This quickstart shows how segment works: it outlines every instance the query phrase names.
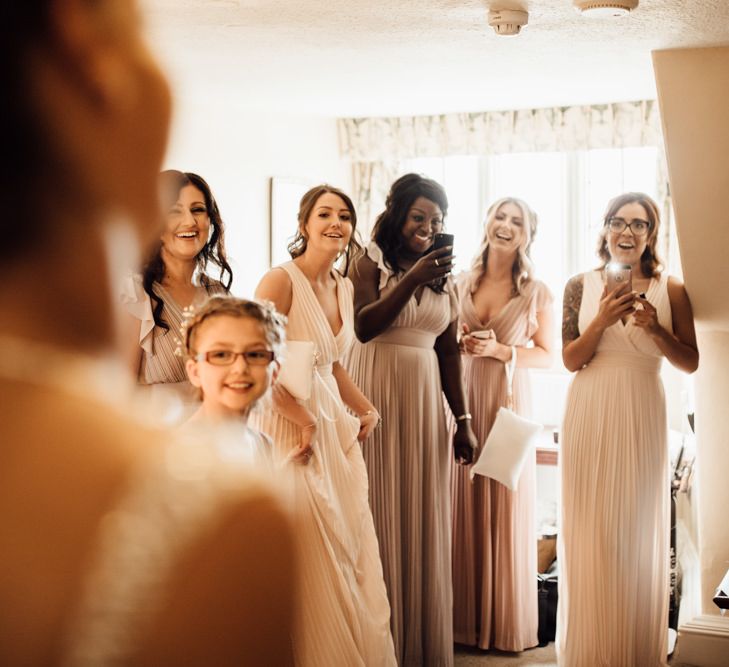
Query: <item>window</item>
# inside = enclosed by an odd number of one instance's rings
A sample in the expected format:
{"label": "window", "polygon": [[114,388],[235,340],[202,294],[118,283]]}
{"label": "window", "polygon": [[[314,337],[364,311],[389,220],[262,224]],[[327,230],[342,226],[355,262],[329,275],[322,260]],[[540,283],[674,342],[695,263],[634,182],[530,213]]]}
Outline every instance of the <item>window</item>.
{"label": "window", "polygon": [[[468,156],[421,158],[404,161],[400,166],[400,172],[413,171],[427,175],[444,185],[449,199],[449,210],[446,222],[447,230],[455,235],[456,272],[468,269],[480,245],[487,208],[493,201],[506,196],[521,198],[531,206],[538,216],[537,232],[531,250],[536,276],[546,283],[554,295],[555,348],[561,348],[561,302],[564,285],[571,276],[597,266],[596,247],[605,207],[612,197],[627,191],[642,191],[657,200],[658,190],[658,149],[654,147],[607,149],[572,152],[516,153],[484,157]],[[534,371],[533,393],[541,398],[535,402],[535,418],[551,426],[560,422],[568,378],[557,353],[554,368],[547,372]]]}

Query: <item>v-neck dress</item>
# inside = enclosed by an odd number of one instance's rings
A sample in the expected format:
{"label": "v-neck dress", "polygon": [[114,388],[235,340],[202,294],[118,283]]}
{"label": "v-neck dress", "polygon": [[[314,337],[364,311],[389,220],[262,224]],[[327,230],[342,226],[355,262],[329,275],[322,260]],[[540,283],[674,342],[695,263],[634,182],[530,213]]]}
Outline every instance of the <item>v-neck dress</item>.
{"label": "v-neck dress", "polygon": [[[631,315],[625,324],[619,321],[604,331],[591,362],[575,374],[569,389],[563,425],[560,457],[562,501],[558,543],[560,568],[557,649],[560,666],[658,667],[666,665],[669,579],[669,477],[667,455],[667,423],[664,391],[659,374],[663,354],[644,330],[635,326]],[[597,314],[604,283],[600,272],[590,272],[583,275],[583,293],[579,316],[579,331],[583,332]],[[669,331],[673,331],[666,276],[652,280],[645,297],[656,308],[659,323]]]}
{"label": "v-neck dress", "polygon": [[[195,389],[188,380],[183,357],[177,351],[181,341],[181,329],[184,318],[184,309],[161,284],[154,282],[152,290],[163,302],[161,317],[169,326],[167,330],[156,325],[153,316],[153,303],[143,287],[141,274],[130,275],[123,284],[121,300],[128,312],[139,321],[138,341],[142,351],[138,380],[139,387],[148,393],[151,406],[147,406],[150,414],[156,413],[162,422],[169,425],[178,425],[190,416],[199,405],[199,399]],[[210,287],[197,286],[194,305],[198,305],[209,296],[226,294],[226,289],[218,282],[213,280]]]}
{"label": "v-neck dress", "polygon": [[[453,449],[448,435],[438,360],[434,348],[435,340],[457,317],[455,286],[450,278],[443,294],[424,288],[419,303],[413,294],[389,329],[365,344],[355,342],[347,362],[352,378],[373,403],[382,417],[382,425],[362,444],[370,485],[370,498],[392,610],[392,627],[399,665],[445,667],[453,664],[450,497],[450,480]],[[380,248],[373,242],[367,247],[367,255],[378,265],[380,294],[392,290],[403,275],[393,273],[385,263]]]}
{"label": "v-neck dress", "polygon": [[[342,401],[336,380],[332,373],[332,364],[342,359],[353,339],[353,288],[349,280],[334,272],[342,326],[336,337],[308,280],[293,261],[280,266],[289,275],[292,285],[292,302],[288,317],[287,336],[289,340],[314,341],[316,350],[316,365],[311,397],[303,403],[317,418],[317,428],[313,443],[313,454],[308,465],[292,465],[295,484],[296,527],[299,557],[300,595],[293,645],[296,663],[307,667],[368,666],[376,667],[396,664],[390,628],[390,609],[385,588],[372,516],[367,499],[367,474],[357,438],[360,421],[349,413]],[[272,438],[277,459],[282,460],[298,442],[300,428],[271,409],[267,408],[251,416],[250,422]]]}
{"label": "v-neck dress", "polygon": [[[459,643],[509,651],[520,651],[538,644],[538,602],[535,578],[537,570],[536,505],[536,457],[532,456],[525,463],[516,490],[512,491],[497,481],[479,475],[470,481],[468,468],[455,466],[453,477],[453,548],[454,638]],[[497,340],[507,345],[526,346],[538,330],[538,313],[551,307],[553,298],[545,284],[537,280],[528,281],[520,295],[514,297],[488,322],[482,322],[476,313],[472,297],[472,273],[459,275],[458,284],[461,323],[466,323],[471,331],[493,329]],[[462,355],[463,373],[468,409],[472,416],[472,426],[480,444],[484,443],[493,425],[499,408],[507,404],[507,389],[503,362],[492,358]],[[515,371],[513,383],[515,413],[530,417],[531,401],[528,369],[519,368]]]}

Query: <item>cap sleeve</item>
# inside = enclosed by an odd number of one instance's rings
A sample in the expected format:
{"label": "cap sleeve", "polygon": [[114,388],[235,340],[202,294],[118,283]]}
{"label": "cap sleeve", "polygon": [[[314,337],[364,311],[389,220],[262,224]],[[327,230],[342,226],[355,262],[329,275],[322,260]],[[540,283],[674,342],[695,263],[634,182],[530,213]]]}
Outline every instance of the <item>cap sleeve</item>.
{"label": "cap sleeve", "polygon": [[375,262],[380,272],[379,279],[378,288],[381,292],[389,280],[394,274],[393,270],[387,266],[382,251],[375,241],[371,241],[365,250],[370,259]]}
{"label": "cap sleeve", "polygon": [[130,274],[123,280],[120,299],[127,312],[140,321],[139,344],[147,354],[153,354],[153,333],[155,325],[151,300],[143,287],[141,274]]}
{"label": "cap sleeve", "polygon": [[543,282],[534,280],[533,284],[529,308],[527,334],[528,339],[532,338],[538,329],[539,325],[538,320],[538,313],[551,308],[554,300],[552,293],[549,289]]}

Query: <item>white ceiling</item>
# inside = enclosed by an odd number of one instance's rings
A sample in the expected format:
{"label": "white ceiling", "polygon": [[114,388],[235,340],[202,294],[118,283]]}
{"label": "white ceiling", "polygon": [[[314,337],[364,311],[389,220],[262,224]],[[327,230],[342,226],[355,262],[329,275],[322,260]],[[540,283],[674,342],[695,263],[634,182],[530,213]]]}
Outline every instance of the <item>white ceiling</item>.
{"label": "white ceiling", "polygon": [[[150,38],[167,69],[176,92],[186,103],[225,104],[233,108],[320,114],[330,116],[410,115],[448,112],[526,108],[630,100],[656,97],[650,51],[661,48],[729,44],[729,0],[642,0],[632,15],[617,19],[588,19],[577,14],[569,0],[216,0],[143,0]],[[487,9],[521,8],[529,10],[529,23],[516,37],[497,36],[486,22]]]}

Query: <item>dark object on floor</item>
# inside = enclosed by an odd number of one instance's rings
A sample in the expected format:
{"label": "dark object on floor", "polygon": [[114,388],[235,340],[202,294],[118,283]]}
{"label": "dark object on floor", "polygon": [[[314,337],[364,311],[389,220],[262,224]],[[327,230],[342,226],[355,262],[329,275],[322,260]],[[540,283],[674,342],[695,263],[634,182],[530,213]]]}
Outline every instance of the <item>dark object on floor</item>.
{"label": "dark object on floor", "polygon": [[712,601],[721,609],[724,610],[729,609],[729,569],[718,587]]}
{"label": "dark object on floor", "polygon": [[546,573],[537,575],[538,581],[538,636],[539,646],[545,646],[555,639],[556,631],[558,596],[558,584],[557,561],[555,561]]}

